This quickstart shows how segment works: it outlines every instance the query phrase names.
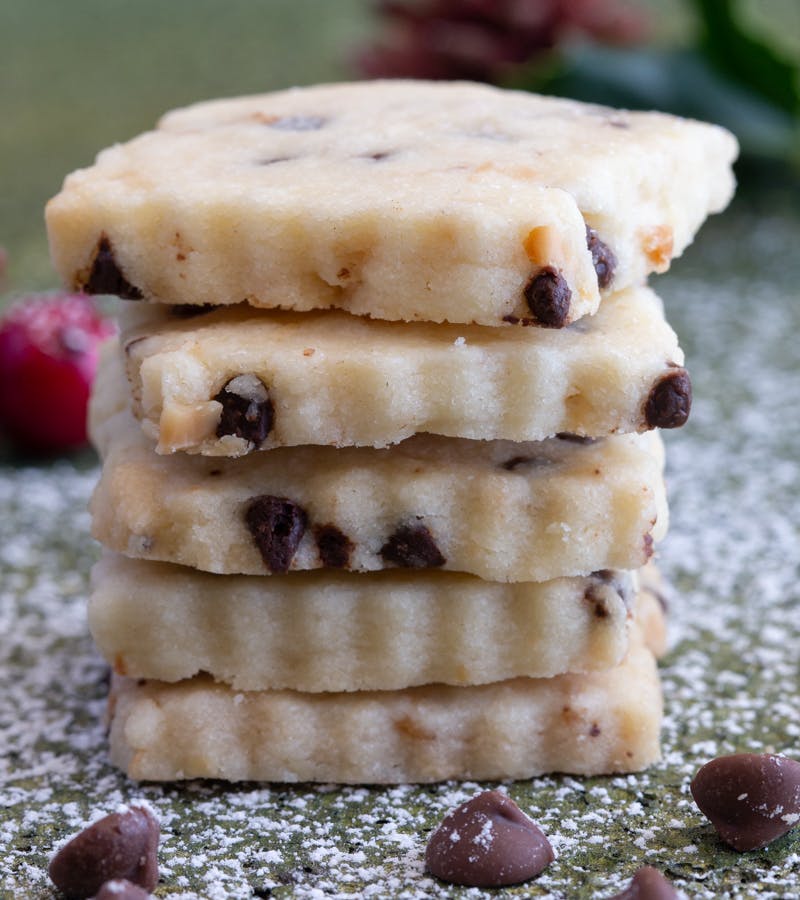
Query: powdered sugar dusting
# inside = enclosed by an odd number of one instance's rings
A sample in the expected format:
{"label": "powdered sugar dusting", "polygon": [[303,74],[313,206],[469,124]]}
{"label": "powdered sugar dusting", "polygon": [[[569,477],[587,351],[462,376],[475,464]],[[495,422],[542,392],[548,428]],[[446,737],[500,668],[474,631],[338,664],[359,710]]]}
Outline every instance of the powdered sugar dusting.
{"label": "powdered sugar dusting", "polygon": [[[501,895],[604,897],[622,889],[640,864],[655,865],[692,897],[799,897],[800,835],[791,833],[763,851],[740,856],[722,845],[691,799],[687,785],[699,766],[715,755],[739,751],[799,753],[800,565],[800,420],[795,409],[800,390],[800,330],[798,224],[742,218],[721,229],[674,274],[656,283],[682,339],[695,389],[695,407],[687,428],[667,435],[672,529],[659,557],[676,588],[671,604],[672,649],[663,667],[666,703],[663,761],[643,775],[603,778],[548,777],[501,786],[546,833],[558,857],[532,885],[496,891]],[[430,832],[451,809],[487,786],[472,783],[382,788],[280,787],[210,783],[158,786],[131,783],[107,763],[103,723],[106,668],[91,646],[85,623],[86,574],[97,551],[88,537],[86,503],[97,470],[62,464],[0,470],[0,778],[0,897],[52,898],[45,869],[53,852],[84,825],[130,802],[147,802],[162,822],[160,895],[182,900],[265,897],[480,897],[482,891],[447,887],[424,874],[424,850]],[[734,243],[739,274],[729,272]]]}

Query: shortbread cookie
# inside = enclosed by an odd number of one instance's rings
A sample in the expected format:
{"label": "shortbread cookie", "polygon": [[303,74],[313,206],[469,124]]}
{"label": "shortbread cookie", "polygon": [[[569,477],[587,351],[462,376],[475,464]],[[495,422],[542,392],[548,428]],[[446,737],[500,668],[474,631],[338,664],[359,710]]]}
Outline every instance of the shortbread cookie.
{"label": "shortbread cookie", "polygon": [[645,563],[668,524],[663,478],[663,447],[658,431],[583,442],[557,438],[532,443],[486,442],[418,435],[388,449],[311,447],[281,448],[236,459],[189,456],[157,456],[128,409],[117,413],[109,423],[94,404],[91,428],[104,436],[105,464],[91,503],[94,536],[106,546],[132,557],[173,562],[216,573],[259,574],[326,567],[367,572],[391,567],[438,568],[466,572],[494,581],[540,581],[607,568],[637,568]]}
{"label": "shortbread cookie", "polygon": [[737,151],[734,137],[717,127],[655,113],[631,113],[479,85],[393,81],[321,86],[201,104],[165,115],[157,130],[102,152],[93,167],[73,173],[46,210],[53,261],[70,288],[175,304],[226,304],[246,301],[255,306],[301,310],[337,308],[385,319],[489,324],[530,323],[558,328],[597,309],[601,292],[642,282],[649,271],[664,271],[689,242],[707,214],[725,207],[734,189],[730,165]]}
{"label": "shortbread cookie", "polygon": [[[294,573],[270,577],[212,575],[177,566],[106,554],[93,570],[93,589],[89,602],[89,625],[100,651],[118,674],[172,682],[205,672],[239,690],[290,689],[304,691],[390,690],[428,683],[475,685],[519,676],[540,677],[605,668],[618,664],[627,649],[629,620],[633,614],[637,580],[633,573],[604,571],[586,577],[562,578],[540,583],[501,584],[451,572],[390,572],[359,574],[332,572]],[[651,594],[646,595],[644,614],[650,616]]]}
{"label": "shortbread cookie", "polygon": [[475,439],[540,440],[562,432],[593,436],[683,425],[690,409],[691,387],[675,334],[664,319],[661,303],[651,290],[641,287],[610,296],[596,315],[563,330],[537,329],[533,332],[483,327],[381,322],[334,312],[274,313],[243,306],[217,310],[187,320],[170,314],[169,308],[131,304],[122,324],[127,372],[135,400],[134,411],[162,454],[181,450],[236,457],[252,450],[306,444],[389,446],[419,431]]}
{"label": "shortbread cookie", "polygon": [[516,679],[479,686],[463,687],[434,685],[395,691],[314,694],[289,691],[238,692],[205,676],[172,684],[115,677],[111,685],[111,759],[134,779],[158,781],[201,777],[240,781],[375,783],[428,782],[449,779],[520,779],[555,771],[587,775],[639,771],[659,759],[661,693],[654,657],[638,637],[622,665],[588,674],[566,674],[547,679]]}

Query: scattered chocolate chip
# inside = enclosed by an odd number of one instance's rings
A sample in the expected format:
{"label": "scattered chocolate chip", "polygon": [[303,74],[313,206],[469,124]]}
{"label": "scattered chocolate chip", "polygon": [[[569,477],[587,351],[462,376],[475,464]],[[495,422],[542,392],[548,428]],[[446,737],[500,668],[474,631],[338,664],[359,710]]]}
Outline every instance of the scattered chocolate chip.
{"label": "scattered chocolate chip", "polygon": [[546,456],[515,456],[501,464],[501,468],[509,471],[513,471],[523,466],[533,468],[542,468],[552,464],[556,461]]}
{"label": "scattered chocolate chip", "polygon": [[56,853],[49,866],[49,875],[56,886],[67,896],[73,898],[91,898],[108,880],[125,879],[150,891],[155,888],[158,878],[157,849],[160,829],[158,822],[152,813],[143,807],[132,806],[126,812],[109,814],[78,834]]}
{"label": "scattered chocolate chip", "polygon": [[[591,573],[591,577],[601,584],[610,586],[620,597],[627,609],[632,607],[634,600],[634,593],[630,576],[620,571],[609,569],[602,569]],[[592,603],[594,596],[599,595],[598,586],[588,587],[584,598]]]}
{"label": "scattered chocolate chip", "polygon": [[789,831],[800,821],[800,762],[780,755],[743,753],[715,758],[699,770],[690,785],[692,795],[698,807],[709,819],[724,842],[740,852],[762,848]]}
{"label": "scattered chocolate chip", "polygon": [[94,295],[101,294],[115,295],[124,299],[139,300],[143,298],[141,290],[130,283],[124,276],[116,262],[110,242],[104,234],[99,241],[96,253],[88,279],[83,286],[84,292]]}
{"label": "scattered chocolate chip", "polygon": [[347,536],[340,529],[333,525],[314,527],[314,534],[317,544],[321,561],[325,567],[340,568],[348,568],[354,545]]}
{"label": "scattered chocolate chip", "polygon": [[96,895],[94,900],[149,900],[152,894],[135,884],[125,879],[116,879],[107,882],[103,885]]}
{"label": "scattered chocolate chip", "polygon": [[678,900],[680,895],[667,878],[655,868],[649,866],[645,866],[636,871],[629,886],[622,892],[614,896],[608,900]]}
{"label": "scattered chocolate chip", "polygon": [[584,445],[588,445],[596,443],[599,439],[599,438],[565,432],[560,432],[555,435],[555,437],[561,440]]}
{"label": "scattered chocolate chip", "polygon": [[524,294],[529,307],[533,315],[540,325],[547,327],[560,328],[566,324],[570,309],[571,292],[562,274],[553,267],[547,266],[530,279],[524,290]]}
{"label": "scattered chocolate chip", "polygon": [[306,529],[307,515],[301,507],[289,499],[268,495],[254,497],[249,503],[245,512],[245,521],[250,532],[268,569],[273,572],[282,573],[288,570]]}
{"label": "scattered chocolate chip", "polygon": [[517,884],[539,875],[554,858],[552,847],[544,834],[519,808],[511,799],[498,791],[484,791],[450,812],[430,837],[426,850],[425,859],[426,870],[443,881],[464,886],[493,887]]}
{"label": "scattered chocolate chip", "polygon": [[384,560],[399,566],[413,568],[426,568],[439,567],[445,564],[446,558],[441,554],[431,533],[425,525],[399,526],[380,550],[380,554]]}
{"label": "scattered chocolate chip", "polygon": [[180,319],[188,319],[214,312],[221,307],[217,304],[174,304],[168,308],[171,316]]}
{"label": "scattered chocolate chip", "polygon": [[312,131],[321,129],[326,123],[327,119],[321,116],[305,115],[296,115],[294,116],[286,116],[275,119],[266,123],[271,127],[279,130],[294,131]]}
{"label": "scattered chocolate chip", "polygon": [[644,407],[644,417],[646,425],[650,428],[675,428],[684,425],[690,414],[692,398],[691,382],[687,371],[681,367],[677,367],[657,380],[653,386]]}
{"label": "scattered chocolate chip", "polygon": [[273,426],[274,418],[274,408],[267,389],[261,380],[253,374],[242,374],[231,379],[213,399],[222,404],[222,412],[216,431],[217,438],[232,434],[251,442],[258,447],[266,438]]}
{"label": "scattered chocolate chip", "polygon": [[587,224],[586,229],[586,236],[587,246],[591,253],[593,263],[597,276],[599,288],[604,289],[611,285],[618,262],[616,256],[606,243],[600,240],[596,231]]}
{"label": "scattered chocolate chip", "polygon": [[598,737],[601,733],[601,729],[597,723],[592,723],[589,732],[590,737]]}

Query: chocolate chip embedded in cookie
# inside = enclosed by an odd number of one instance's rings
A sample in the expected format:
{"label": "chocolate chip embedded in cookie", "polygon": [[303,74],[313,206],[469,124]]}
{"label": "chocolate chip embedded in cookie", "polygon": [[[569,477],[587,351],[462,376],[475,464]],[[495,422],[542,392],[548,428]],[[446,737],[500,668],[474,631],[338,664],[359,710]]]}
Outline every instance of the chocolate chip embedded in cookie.
{"label": "chocolate chip embedded in cookie", "polygon": [[425,854],[426,870],[442,880],[459,885],[481,887],[495,887],[520,883],[540,874],[555,857],[552,847],[544,834],[533,821],[528,818],[510,798],[498,791],[485,791],[450,812],[431,836]]}
{"label": "chocolate chip embedded in cookie", "polygon": [[53,882],[67,897],[76,898],[92,897],[109,879],[124,878],[151,891],[155,888],[158,878],[157,850],[160,828],[155,816],[145,807],[133,806],[124,812],[114,813],[99,820],[81,832],[58,851],[51,861],[48,872]]}
{"label": "chocolate chip embedded in cookie", "polygon": [[102,294],[116,295],[124,299],[139,300],[143,297],[142,291],[127,280],[117,264],[111,244],[106,235],[102,235],[98,243],[96,253],[87,279],[84,284],[77,285],[86,293],[95,295]]}
{"label": "chocolate chip embedded in cookie", "polygon": [[350,559],[354,546],[351,540],[340,529],[333,525],[314,527],[314,535],[323,566],[330,568],[349,568]]}
{"label": "chocolate chip embedded in cookie", "polygon": [[213,399],[222,405],[222,411],[216,431],[216,437],[233,435],[251,442],[257,447],[264,441],[271,430],[274,422],[274,407],[265,384],[255,374],[242,374],[231,379]]}
{"label": "chocolate chip embedded in cookie", "polygon": [[716,758],[700,768],[690,785],[692,795],[699,808],[710,820],[724,842],[740,852],[762,848],[791,829],[800,821],[800,762],[780,755],[743,753]]}
{"label": "chocolate chip embedded in cookie", "polygon": [[245,512],[245,520],[248,528],[268,569],[273,572],[280,573],[287,572],[306,529],[307,516],[302,507],[287,498],[266,495],[252,498]]}
{"label": "chocolate chip embedded in cookie", "polygon": [[674,366],[670,372],[658,379],[652,388],[644,407],[644,419],[648,428],[674,428],[682,426],[687,420],[691,411],[692,393],[691,382],[688,373],[683,367]]}
{"label": "chocolate chip embedded in cookie", "polygon": [[594,267],[597,274],[598,284],[601,289],[607,288],[612,282],[617,265],[617,258],[608,245],[600,240],[596,231],[587,224],[586,231],[587,246],[591,253]]}
{"label": "chocolate chip embedded in cookie", "polygon": [[413,568],[432,568],[444,565],[447,560],[440,551],[428,527],[421,525],[399,526],[381,549],[380,554],[384,560],[399,566]]}
{"label": "chocolate chip embedded in cookie", "polygon": [[563,275],[555,268],[546,266],[529,281],[524,290],[525,299],[537,323],[545,327],[560,328],[567,324],[570,312],[571,291]]}

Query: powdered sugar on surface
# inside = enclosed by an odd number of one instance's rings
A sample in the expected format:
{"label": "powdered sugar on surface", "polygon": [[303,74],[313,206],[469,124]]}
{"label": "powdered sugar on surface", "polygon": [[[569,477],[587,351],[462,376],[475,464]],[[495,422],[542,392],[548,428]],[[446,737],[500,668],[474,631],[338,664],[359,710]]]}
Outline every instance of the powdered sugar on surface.
{"label": "powdered sugar on surface", "polygon": [[[762,850],[740,855],[722,845],[691,799],[687,785],[699,766],[713,756],[734,751],[779,752],[800,758],[800,419],[800,302],[800,224],[777,219],[762,221],[741,217],[715,226],[672,274],[655,282],[682,340],[696,393],[688,427],[666,435],[672,519],[670,535],[660,552],[662,568],[673,584],[670,613],[672,648],[662,667],[666,705],[663,761],[645,774],[605,778],[549,777],[500,785],[547,834],[558,858],[538,879],[520,887],[498,890],[497,895],[577,898],[610,895],[621,889],[641,864],[656,865],[693,898],[799,898],[800,830]],[[88,570],[96,554],[84,509],[97,471],[66,461],[54,465],[0,468],[0,824],[0,897],[52,898],[45,868],[53,851],[78,829],[127,802],[146,801],[161,819],[159,895],[183,900],[264,897],[479,897],[483,891],[443,886],[422,872],[426,838],[446,812],[487,786],[472,783],[380,788],[277,787],[198,782],[175,786],[137,785],[107,763],[103,717],[106,670],[86,634],[85,609]]]}

